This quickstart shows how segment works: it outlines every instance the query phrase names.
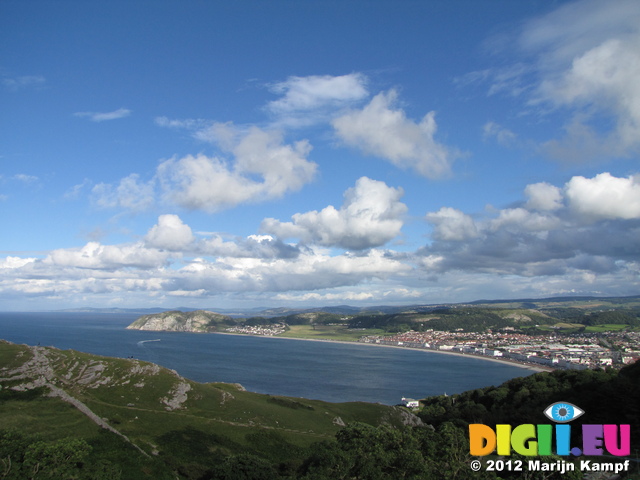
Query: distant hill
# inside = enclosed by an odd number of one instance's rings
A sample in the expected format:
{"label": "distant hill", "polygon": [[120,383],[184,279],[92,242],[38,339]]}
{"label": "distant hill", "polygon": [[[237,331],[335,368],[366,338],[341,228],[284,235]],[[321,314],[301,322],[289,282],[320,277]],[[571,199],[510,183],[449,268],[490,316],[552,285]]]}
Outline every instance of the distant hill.
{"label": "distant hill", "polygon": [[261,317],[278,317],[304,313],[321,312],[343,315],[353,315],[363,313],[372,314],[423,313],[438,308],[453,308],[463,306],[489,306],[494,307],[507,306],[511,308],[543,308],[552,305],[556,306],[563,305],[567,307],[581,305],[587,307],[591,304],[598,303],[617,306],[626,305],[640,305],[640,294],[635,296],[613,297],[581,296],[561,296],[538,299],[531,298],[482,300],[468,302],[441,304],[419,304],[396,306],[383,305],[359,307],[345,305],[314,307],[276,307],[272,308],[260,307],[246,309],[238,308],[234,309],[214,308],[175,307],[171,308],[154,307],[146,308],[93,308],[89,307],[59,310],[61,312],[119,313],[149,314],[173,311],[190,312],[200,310],[211,311],[234,318]]}
{"label": "distant hill", "polygon": [[189,332],[202,333],[209,333],[218,331],[219,327],[233,325],[236,323],[232,317],[213,312],[201,310],[187,312],[177,311],[169,311],[144,315],[140,317],[126,328],[130,329],[156,331]]}

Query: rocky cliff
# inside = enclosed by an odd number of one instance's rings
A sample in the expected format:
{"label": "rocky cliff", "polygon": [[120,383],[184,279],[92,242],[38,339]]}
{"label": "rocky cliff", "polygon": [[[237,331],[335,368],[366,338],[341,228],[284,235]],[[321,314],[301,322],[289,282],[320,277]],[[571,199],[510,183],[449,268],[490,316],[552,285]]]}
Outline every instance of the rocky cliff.
{"label": "rocky cliff", "polygon": [[217,331],[220,325],[234,325],[235,323],[232,317],[208,311],[200,310],[190,312],[174,311],[170,311],[154,314],[143,315],[134,321],[127,329],[133,329],[155,331],[196,332],[201,333],[213,332]]}

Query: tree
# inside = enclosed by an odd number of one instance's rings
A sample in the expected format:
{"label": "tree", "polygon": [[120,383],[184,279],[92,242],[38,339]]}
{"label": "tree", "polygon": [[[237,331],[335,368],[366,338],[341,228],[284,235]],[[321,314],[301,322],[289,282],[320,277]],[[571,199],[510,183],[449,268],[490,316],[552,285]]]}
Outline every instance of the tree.
{"label": "tree", "polygon": [[213,479],[218,480],[272,480],[279,475],[268,461],[256,456],[248,454],[241,454],[234,456],[228,457],[214,474]]}
{"label": "tree", "polygon": [[29,441],[26,437],[15,430],[0,430],[0,479],[20,479],[25,477],[23,461],[25,453],[29,445]]}
{"label": "tree", "polygon": [[81,467],[81,463],[91,450],[91,448],[83,439],[63,439],[51,442],[38,441],[29,445],[24,456],[24,463],[27,468],[31,478],[45,478],[58,479],[65,478],[70,476]]}

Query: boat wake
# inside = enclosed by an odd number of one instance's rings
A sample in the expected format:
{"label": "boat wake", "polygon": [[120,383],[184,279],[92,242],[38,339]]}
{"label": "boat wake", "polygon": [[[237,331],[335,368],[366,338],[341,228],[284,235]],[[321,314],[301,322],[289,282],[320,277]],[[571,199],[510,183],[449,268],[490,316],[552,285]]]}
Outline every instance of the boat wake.
{"label": "boat wake", "polygon": [[162,340],[160,339],[154,339],[152,340],[146,340],[138,341],[137,344],[138,346],[142,346],[144,343],[153,342],[158,342]]}

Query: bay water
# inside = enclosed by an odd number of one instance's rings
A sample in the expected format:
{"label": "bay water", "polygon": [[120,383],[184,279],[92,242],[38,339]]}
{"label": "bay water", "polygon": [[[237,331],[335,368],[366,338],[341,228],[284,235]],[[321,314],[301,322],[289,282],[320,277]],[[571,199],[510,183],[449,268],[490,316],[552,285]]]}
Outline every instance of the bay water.
{"label": "bay water", "polygon": [[50,346],[107,356],[125,358],[131,357],[155,363],[174,370],[186,378],[200,382],[216,382],[239,383],[249,391],[338,402],[361,401],[392,405],[400,403],[402,397],[418,399],[433,395],[450,394],[501,383],[515,377],[530,375],[533,371],[507,364],[459,355],[449,355],[413,349],[387,348],[355,343],[351,344],[239,335],[138,331],[125,328],[139,316],[135,314],[0,312],[0,339],[20,344]]}

